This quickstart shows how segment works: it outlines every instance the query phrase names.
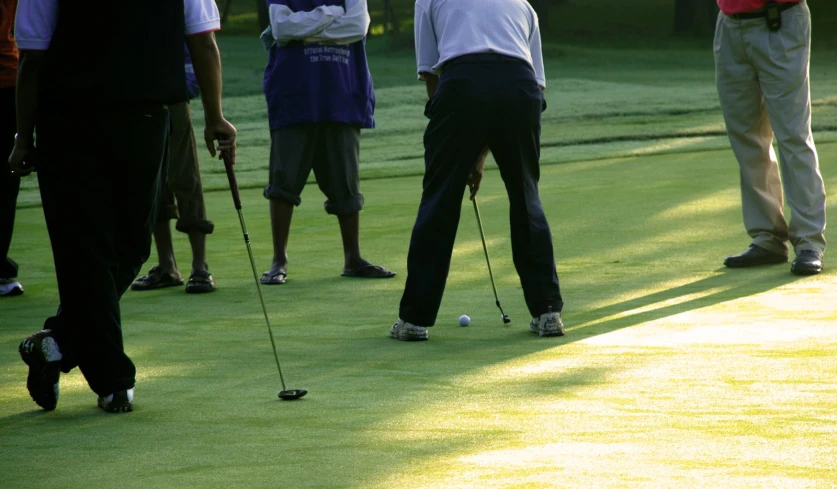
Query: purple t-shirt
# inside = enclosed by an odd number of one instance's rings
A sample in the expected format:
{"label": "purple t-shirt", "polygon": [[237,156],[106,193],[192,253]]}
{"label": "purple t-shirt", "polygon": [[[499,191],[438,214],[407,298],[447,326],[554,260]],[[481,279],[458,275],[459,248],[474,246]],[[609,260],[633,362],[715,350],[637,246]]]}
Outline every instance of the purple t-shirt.
{"label": "purple t-shirt", "polygon": [[[300,42],[292,42],[282,47],[274,45],[270,48],[269,57],[264,76],[264,90],[267,103],[270,129],[274,130],[300,124],[323,122],[339,122],[373,129],[375,99],[371,75],[369,71],[364,40],[345,45],[304,44]],[[267,0],[268,4],[284,5],[295,11],[310,11],[321,6],[344,6],[344,0]]]}

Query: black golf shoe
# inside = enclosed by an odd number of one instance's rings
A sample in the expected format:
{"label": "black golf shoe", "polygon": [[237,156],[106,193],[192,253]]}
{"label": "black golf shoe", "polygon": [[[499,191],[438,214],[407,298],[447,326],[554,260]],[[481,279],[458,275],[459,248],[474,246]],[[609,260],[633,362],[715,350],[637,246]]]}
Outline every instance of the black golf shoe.
{"label": "black golf shoe", "polygon": [[131,389],[118,391],[107,396],[99,396],[97,401],[98,407],[110,413],[121,413],[133,411],[134,388]]}
{"label": "black golf shoe", "polygon": [[823,266],[822,261],[823,254],[812,250],[801,250],[797,255],[796,259],[792,262],[791,269],[791,273],[798,275],[812,275],[819,274],[822,270]]}
{"label": "black golf shoe", "polygon": [[59,393],[60,362],[63,356],[50,330],[42,330],[24,339],[19,346],[19,352],[23,361],[30,367],[27,379],[27,388],[33,400],[45,410],[50,411],[56,409]]}
{"label": "black golf shoe", "polygon": [[731,268],[745,268],[749,267],[773,264],[786,263],[788,259],[787,255],[770,251],[756,245],[750,245],[747,250],[739,254],[728,256],[724,261],[725,266]]}

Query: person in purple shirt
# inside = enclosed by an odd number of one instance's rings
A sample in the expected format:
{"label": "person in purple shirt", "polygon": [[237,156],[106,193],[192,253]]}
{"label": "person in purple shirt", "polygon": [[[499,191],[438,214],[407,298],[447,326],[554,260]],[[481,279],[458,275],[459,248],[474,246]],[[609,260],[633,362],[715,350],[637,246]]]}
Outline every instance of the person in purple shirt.
{"label": "person in purple shirt", "polygon": [[359,190],[359,140],[361,128],[374,128],[374,92],[365,52],[365,37],[369,24],[366,0],[268,0],[271,24],[262,36],[270,52],[264,76],[264,89],[268,110],[271,139],[269,182],[263,193],[270,203],[274,251],[273,264],[261,277],[262,284],[282,284],[286,282],[288,260],[286,251],[293,209],[301,203],[300,196],[312,168],[319,187],[326,197],[325,212],[337,216],[343,242],[344,258],[343,276],[370,278],[392,278],[395,273],[383,267],[372,264],[362,257],[359,247],[359,213],[365,201]]}

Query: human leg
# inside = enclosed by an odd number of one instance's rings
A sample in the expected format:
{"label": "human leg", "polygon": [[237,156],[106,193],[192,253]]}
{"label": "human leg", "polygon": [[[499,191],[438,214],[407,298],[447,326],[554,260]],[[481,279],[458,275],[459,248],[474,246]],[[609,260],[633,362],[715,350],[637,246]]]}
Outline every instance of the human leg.
{"label": "human leg", "polygon": [[468,176],[481,151],[487,143],[480,97],[471,89],[476,85],[469,79],[449,79],[443,76],[433,103],[431,118],[424,135],[425,155],[425,172],[421,201],[412,233],[407,262],[408,272],[404,291],[400,303],[399,318],[414,325],[428,327],[434,325],[443,296]]}
{"label": "human leg", "polygon": [[14,280],[18,273],[18,266],[8,255],[14,228],[17,199],[20,185],[20,177],[12,174],[10,168],[5,162],[12,150],[16,131],[15,110],[15,88],[0,88],[0,159],[0,203],[0,296],[18,295],[23,292],[23,288],[18,281]]}
{"label": "human leg", "polygon": [[260,280],[264,284],[269,284],[274,285],[283,284],[287,278],[287,267],[288,263],[287,248],[290,227],[294,209],[294,205],[280,199],[270,200],[269,205],[274,255],[270,269],[263,274]]}
{"label": "human leg", "polygon": [[551,311],[560,313],[564,306],[560,290],[553,250],[552,234],[543,209],[538,192],[540,145],[540,116],[543,99],[536,81],[522,83],[519,90],[501,90],[508,94],[504,104],[499,105],[502,111],[498,123],[489,134],[489,147],[496,160],[508,194],[510,206],[509,213],[513,258],[531,317],[538,317]]}
{"label": "human leg", "polygon": [[157,205],[157,212],[153,229],[153,237],[158,259],[157,265],[153,266],[146,275],[138,276],[130,285],[131,290],[140,291],[179,286],[185,283],[177,265],[173,245],[170,221],[179,217],[178,209],[175,198],[167,179],[170,157],[166,161],[161,170],[160,193]]}
{"label": "human leg", "polygon": [[156,221],[153,232],[154,242],[158,257],[158,266],[164,271],[177,276],[180,275],[176,262],[175,254],[173,248],[173,241],[170,224],[169,220],[165,219]]}
{"label": "human leg", "polygon": [[[745,227],[752,240],[752,244],[778,257],[787,255],[788,228],[783,211],[784,200],[777,159],[772,146],[773,132],[765,107],[758,75],[751,62],[743,39],[745,34],[758,23],[764,27],[764,19],[742,20],[732,19],[720,13],[714,45],[717,90],[731,145],[740,168],[740,181],[743,215]],[[728,257],[726,266],[739,266],[736,257]],[[744,266],[748,266],[749,261],[744,260]],[[758,261],[751,264],[762,264]]]}
{"label": "human leg", "polygon": [[186,293],[203,293],[215,291],[216,287],[214,279],[209,272],[206,257],[206,236],[214,231],[214,224],[207,220],[196,144],[189,102],[182,102],[169,107],[172,120],[172,130],[170,146],[170,157],[167,174],[167,185],[176,198],[177,218],[175,229],[188,235],[192,253],[191,272],[186,288]]}
{"label": "human leg", "polygon": [[[135,382],[135,367],[123,348],[119,299],[150,253],[151,231],[158,193],[158,180],[168,133],[168,114],[164,107],[149,107],[144,109],[126,109],[108,114],[107,118],[90,118],[81,122],[102,137],[103,146],[99,152],[82,155],[64,151],[74,141],[74,134],[66,128],[79,123],[79,115],[43,115],[38,122],[38,141],[43,163],[38,172],[44,211],[53,251],[61,305],[61,313],[48,321],[60,348],[73,360],[62,363],[62,370],[67,371],[76,366],[80,368],[92,390],[101,396],[132,388]],[[77,287],[78,276],[88,277],[85,287]],[[114,164],[112,155],[119,155],[119,164]],[[145,142],[137,147],[136,138]]]}
{"label": "human leg", "polygon": [[176,224],[176,229],[187,234],[192,252],[191,272],[189,282],[186,287],[187,293],[200,293],[215,291],[214,279],[209,272],[206,257],[206,237],[214,231],[214,224],[206,218],[206,213],[199,167],[199,162],[189,103],[182,102],[170,106],[172,118],[172,134],[170,148],[170,161],[167,181],[176,198],[179,217]]}
{"label": "human leg", "polygon": [[753,59],[759,71],[759,79],[770,120],[778,141],[783,188],[791,214],[789,230],[789,238],[797,253],[807,250],[823,255],[826,245],[824,234],[826,223],[826,196],[811,128],[812,115],[809,74],[810,54],[810,13],[806,4],[802,2],[795,8],[784,11],[782,27],[777,33],[766,33],[756,39],[761,42],[753,43]]}
{"label": "human leg", "polygon": [[269,176],[269,182],[264,191],[264,195],[269,201],[274,254],[270,269],[262,274],[261,283],[269,285],[286,283],[288,262],[287,247],[291,221],[294,207],[301,203],[300,195],[311,171],[317,143],[317,132],[312,125],[301,125],[271,131],[271,146]]}
{"label": "human leg", "polygon": [[327,199],[324,205],[326,212],[337,216],[342,240],[344,256],[343,276],[370,278],[391,278],[396,274],[382,267],[371,264],[361,254],[359,240],[359,215],[365,201],[359,189],[359,148],[360,130],[359,126],[335,123],[318,124],[322,143],[314,159],[313,170],[319,187]]}

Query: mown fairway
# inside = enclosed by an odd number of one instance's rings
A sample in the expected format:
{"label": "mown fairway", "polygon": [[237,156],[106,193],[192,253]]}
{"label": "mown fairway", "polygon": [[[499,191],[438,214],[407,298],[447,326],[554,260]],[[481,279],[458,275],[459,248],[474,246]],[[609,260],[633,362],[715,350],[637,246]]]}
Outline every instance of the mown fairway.
{"label": "mown fairway", "polygon": [[[511,260],[506,202],[498,172],[489,169],[479,199],[500,298],[513,323],[505,328],[496,309],[470,202],[465,200],[445,301],[428,343],[410,344],[388,339],[405,278],[406,253],[421,186],[422,87],[413,79],[411,55],[388,53],[373,44],[371,66],[379,82],[378,129],[363,134],[364,208],[361,241],[366,258],[400,272],[392,281],[363,281],[339,277],[342,259],[337,223],[323,212],[317,186],[307,187],[292,227],[288,284],[265,289],[288,386],[311,390],[304,400],[288,403],[275,400],[280,387],[236,214],[228,191],[208,192],[207,205],[217,228],[208,243],[209,264],[220,288],[214,294],[192,297],[177,289],[127,294],[122,301],[126,348],[139,367],[135,413],[105,416],[78,372],[63,376],[59,409],[45,414],[29,399],[16,344],[54,311],[58,301],[49,245],[33,179],[23,192],[11,254],[20,264],[25,296],[0,300],[0,487],[264,488],[833,487],[837,482],[837,275],[829,253],[824,274],[806,279],[792,276],[788,264],[753,270],[726,270],[721,259],[749,244],[741,223],[736,165],[727,146],[713,85],[711,51],[657,52],[557,48],[548,65],[550,109],[544,114],[542,199],[553,229],[558,270],[565,296],[566,338],[540,339],[527,332],[528,316]],[[259,269],[267,269],[272,254],[267,206],[260,189],[266,179],[268,133],[258,83],[260,52],[252,40],[224,39],[229,117],[241,130],[239,172],[245,214]],[[837,189],[837,73],[833,53],[819,52],[812,67],[816,132],[827,190]],[[222,167],[207,158],[202,162],[208,187],[225,190]],[[175,244],[180,264],[189,264],[187,239],[177,234]],[[455,324],[461,313],[472,316],[470,328]],[[826,238],[837,240],[833,225]]]}

